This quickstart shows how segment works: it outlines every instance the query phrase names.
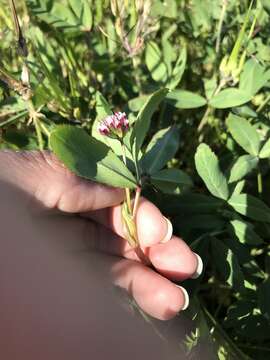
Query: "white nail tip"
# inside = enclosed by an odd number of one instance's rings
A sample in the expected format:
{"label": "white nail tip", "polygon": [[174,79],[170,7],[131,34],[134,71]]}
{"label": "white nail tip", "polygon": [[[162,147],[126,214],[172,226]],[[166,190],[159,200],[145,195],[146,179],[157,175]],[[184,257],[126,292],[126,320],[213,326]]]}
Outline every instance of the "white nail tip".
{"label": "white nail tip", "polygon": [[184,297],[184,305],[182,309],[180,310],[186,310],[188,308],[189,304],[189,297],[188,293],[186,289],[179,285],[175,285],[179,288],[180,288],[183,293]]}
{"label": "white nail tip", "polygon": [[202,273],[203,269],[203,262],[201,258],[198,254],[194,253],[196,255],[197,259],[197,267],[195,272],[192,276],[191,278],[193,279],[197,279]]}
{"label": "white nail tip", "polygon": [[163,240],[162,239],[161,243],[165,243],[169,241],[171,239],[173,232],[173,228],[172,224],[169,219],[168,220],[165,216],[164,219],[166,220],[167,224],[167,233]]}

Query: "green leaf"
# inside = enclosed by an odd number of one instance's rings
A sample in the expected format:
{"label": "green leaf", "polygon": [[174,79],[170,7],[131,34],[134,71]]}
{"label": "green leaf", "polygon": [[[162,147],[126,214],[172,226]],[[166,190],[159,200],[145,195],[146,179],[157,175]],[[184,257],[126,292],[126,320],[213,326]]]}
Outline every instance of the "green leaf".
{"label": "green leaf", "polygon": [[265,143],[260,151],[259,156],[261,158],[269,158],[270,156],[270,137]]}
{"label": "green leaf", "polygon": [[167,94],[166,99],[167,102],[177,108],[182,109],[189,109],[198,108],[203,106],[207,103],[206,99],[199,95],[189,91],[183,90],[173,90]]}
{"label": "green leaf", "polygon": [[116,187],[121,187],[136,188],[136,181],[134,177],[121,160],[104,144],[89,136],[83,129],[72,126],[59,126],[51,133],[50,140],[50,145],[53,151],[57,156],[67,167],[69,169],[77,175],[95,181]]}
{"label": "green leaf", "polygon": [[102,94],[98,91],[96,93],[96,107],[95,107],[98,119],[101,120],[107,116],[112,114],[112,110],[111,107],[107,101]]}
{"label": "green leaf", "polygon": [[179,146],[179,130],[174,126],[161,130],[156,133],[147,147],[145,154],[140,161],[141,167],[146,174],[152,174],[157,171],[161,169],[175,154]]}
{"label": "green leaf", "polygon": [[243,90],[241,90],[234,88],[228,88],[224,90],[223,90],[213,97],[209,102],[209,103],[213,108],[222,109],[234,107],[239,106],[248,102],[252,99],[253,96]]}
{"label": "green leaf", "polygon": [[241,73],[240,80],[239,89],[244,91],[252,96],[256,95],[261,88],[267,84],[267,83],[270,79],[270,71],[265,71],[265,68],[261,65],[254,59],[250,59],[245,63],[242,74]]}
{"label": "green leaf", "polygon": [[179,84],[181,80],[186,66],[187,56],[187,52],[186,47],[184,47],[181,52],[179,57],[172,72],[171,79],[168,84],[168,88],[173,89]]}
{"label": "green leaf", "polygon": [[203,143],[198,146],[195,156],[195,163],[197,171],[207,187],[210,192],[215,196],[224,200],[227,200],[229,196],[229,191],[227,181],[224,175],[221,171],[219,165],[218,160],[216,156],[212,151],[208,145]]}
{"label": "green leaf", "polygon": [[252,6],[253,4],[253,0],[251,0],[250,4],[249,2],[249,7],[244,19],[244,21],[239,32],[235,43],[228,62],[229,67],[235,67],[235,66],[237,63],[241,48],[242,47],[245,34],[248,23],[250,19]]}
{"label": "green leaf", "polygon": [[156,173],[151,176],[151,183],[155,186],[161,190],[166,193],[175,193],[179,194],[183,188],[184,187],[188,187],[192,185],[192,181],[190,177],[184,172],[178,169],[165,169]]}
{"label": "green leaf", "polygon": [[141,108],[142,108],[146,101],[148,97],[147,95],[142,95],[128,101],[128,105],[130,110],[133,112],[139,112]]}
{"label": "green leaf", "polygon": [[221,217],[223,216],[218,216],[214,214],[202,214],[198,215],[196,214],[192,214],[192,216],[191,216],[187,214],[184,215],[182,214],[179,216],[174,217],[177,229],[183,229],[184,231],[196,229],[207,230],[212,230],[216,231],[224,228],[225,223],[224,218]]}
{"label": "green leaf", "polygon": [[247,194],[240,194],[238,195],[234,195],[228,200],[228,204],[234,208],[237,212],[250,218],[261,222],[270,222],[270,208],[262,201],[251,195]]}
{"label": "green leaf", "polygon": [[232,114],[230,114],[226,122],[229,130],[232,136],[237,143],[246,151],[251,155],[258,156],[260,148],[260,139],[258,134],[256,130],[247,120]]}
{"label": "green leaf", "polygon": [[166,66],[162,57],[162,54],[158,46],[155,42],[151,41],[148,41],[146,45],[145,58],[145,62],[148,69],[151,74],[152,78],[156,81],[165,83],[169,75],[168,70]]}
{"label": "green leaf", "polygon": [[84,28],[84,30],[89,31],[91,30],[93,21],[93,17],[90,4],[88,0],[82,0],[83,8],[81,19],[82,20],[82,24]]}
{"label": "green leaf", "polygon": [[270,4],[269,0],[261,0],[261,3],[263,7],[265,10],[270,16]]}
{"label": "green leaf", "polygon": [[233,112],[237,115],[241,117],[247,118],[258,118],[258,114],[253,110],[252,110],[250,106],[246,105],[242,105],[244,106],[237,107],[233,109]]}
{"label": "green leaf", "polygon": [[150,126],[151,118],[154,113],[161,102],[165,97],[169,89],[160,89],[152,94],[147,100],[142,108],[138,114],[136,120],[131,138],[131,143],[133,150],[134,157],[137,162],[138,159],[138,155],[144,140],[146,136]]}
{"label": "green leaf", "polygon": [[165,2],[157,0],[153,2],[151,8],[151,14],[152,16],[157,18],[163,16],[161,17],[176,18],[177,16],[177,6],[175,0],[168,0]]}
{"label": "green leaf", "polygon": [[[168,29],[163,35],[161,40],[162,48],[162,55],[164,64],[166,68],[167,75],[166,84],[172,75],[172,63],[175,59],[175,52],[174,48],[168,40],[169,32],[170,34],[170,29]],[[166,33],[167,31],[167,35]]]}
{"label": "green leaf", "polygon": [[170,215],[185,214],[191,215],[196,214],[207,214],[216,213],[217,209],[221,208],[223,201],[219,199],[209,196],[202,194],[193,193],[184,194],[179,196],[171,196],[165,197],[166,201],[162,201],[158,205],[163,208],[165,213]]}
{"label": "green leaf", "polygon": [[242,290],[244,287],[244,279],[242,271],[237,258],[230,248],[229,248],[221,241],[215,238],[211,240],[212,253],[213,257],[212,258],[215,266],[222,279],[226,282],[232,287],[236,290]]}
{"label": "green leaf", "polygon": [[50,88],[56,99],[63,108],[67,111],[69,110],[69,102],[57,80],[53,73],[49,70],[47,66],[43,60],[38,48],[36,49],[35,50],[35,54],[38,60],[41,69],[47,78],[49,83]]}
{"label": "green leaf", "polygon": [[263,241],[255,232],[252,225],[248,223],[241,220],[232,220],[230,223],[235,235],[239,240],[242,244],[255,245],[259,245],[263,243]]}
{"label": "green leaf", "polygon": [[232,195],[236,195],[240,194],[243,190],[244,186],[245,186],[246,182],[245,180],[240,180],[242,181],[237,182],[233,190]]}
{"label": "green leaf", "polygon": [[244,156],[240,156],[234,164],[230,172],[229,183],[235,182],[240,180],[243,178],[253,170],[257,166],[258,162],[258,158],[251,155],[242,155]]}

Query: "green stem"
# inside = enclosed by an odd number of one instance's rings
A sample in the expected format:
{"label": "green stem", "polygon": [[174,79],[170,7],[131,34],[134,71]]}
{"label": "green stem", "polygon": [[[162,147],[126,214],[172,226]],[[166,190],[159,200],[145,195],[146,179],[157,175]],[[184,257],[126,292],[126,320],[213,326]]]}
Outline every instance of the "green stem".
{"label": "green stem", "polygon": [[[209,104],[197,128],[198,133],[200,134],[202,131],[207,122],[208,118],[209,115],[212,109],[212,108]],[[217,87],[213,93],[210,99],[210,100],[220,92],[222,88],[226,85],[226,81],[223,79],[222,79]],[[203,135],[201,135],[199,140],[202,141],[203,137]]]}
{"label": "green stem", "polygon": [[141,83],[141,79],[139,75],[137,69],[138,71],[138,67],[139,63],[137,58],[135,57],[137,56],[133,56],[132,58],[132,62],[135,73],[135,78],[138,88],[139,95],[141,95],[142,84]]}
{"label": "green stem", "polygon": [[216,53],[219,53],[220,46],[221,40],[221,36],[222,28],[226,13],[228,2],[228,0],[223,0],[222,11],[221,9],[220,19],[218,25],[217,32],[216,49]]}
{"label": "green stem", "polygon": [[50,132],[43,123],[42,121],[39,121],[39,124],[41,129],[45,135],[49,138],[50,136]]}
{"label": "green stem", "polygon": [[[130,214],[132,214],[131,199],[130,193],[130,189],[129,188],[125,188],[126,198],[128,210]],[[125,146],[121,140],[121,145],[123,158],[124,164],[127,165],[126,155]]]}
{"label": "green stem", "polygon": [[37,136],[38,143],[40,151],[43,151],[44,150],[43,141],[42,135],[39,123],[39,120],[35,117],[34,116],[33,121],[35,128]]}
{"label": "green stem", "polygon": [[261,198],[263,190],[263,186],[262,175],[260,169],[258,169],[257,178],[257,183],[258,193]]}
{"label": "green stem", "polygon": [[137,187],[135,197],[133,208],[133,211],[132,215],[134,219],[136,216],[139,204],[139,202],[141,191],[141,187]]}
{"label": "green stem", "polygon": [[140,183],[140,175],[138,165],[136,158],[134,162],[136,174],[137,183],[141,184]]}
{"label": "green stem", "polygon": [[211,108],[212,107],[208,106],[199,124],[197,129],[199,134],[200,133],[201,133],[204,126],[206,125],[209,114],[210,114]]}
{"label": "green stem", "polygon": [[[212,322],[214,328],[214,332],[215,330],[217,331],[221,334],[229,346],[235,351],[235,355],[238,355],[240,358],[249,360],[250,358],[243,353],[235,344],[223,329],[221,326],[215,319],[208,311],[204,306],[203,309],[203,310],[206,315],[211,322]],[[210,333],[213,334],[213,332]]]}

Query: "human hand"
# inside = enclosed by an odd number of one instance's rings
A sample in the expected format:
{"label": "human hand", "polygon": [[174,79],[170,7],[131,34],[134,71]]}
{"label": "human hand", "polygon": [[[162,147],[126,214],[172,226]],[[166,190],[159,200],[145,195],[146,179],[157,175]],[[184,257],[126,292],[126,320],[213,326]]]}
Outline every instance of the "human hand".
{"label": "human hand", "polygon": [[[51,209],[57,209],[65,213],[80,214],[81,220],[73,226],[79,241],[88,241],[92,249],[100,252],[110,259],[110,270],[114,284],[127,290],[141,308],[153,317],[164,320],[172,318],[182,309],[186,308],[189,300],[186,291],[171,281],[180,282],[185,279],[199,275],[202,271],[202,264],[200,259],[180,238],[173,236],[170,222],[164,218],[159,209],[146,199],[141,200],[136,219],[137,224],[139,241],[142,249],[152,267],[143,264],[124,238],[121,217],[121,203],[124,197],[123,190],[108,187],[79,178],[69,172],[51,153],[29,152],[16,153],[9,151],[1,151],[0,160],[2,170],[1,178],[20,188],[38,201],[44,207]],[[55,223],[59,220],[55,217]]]}

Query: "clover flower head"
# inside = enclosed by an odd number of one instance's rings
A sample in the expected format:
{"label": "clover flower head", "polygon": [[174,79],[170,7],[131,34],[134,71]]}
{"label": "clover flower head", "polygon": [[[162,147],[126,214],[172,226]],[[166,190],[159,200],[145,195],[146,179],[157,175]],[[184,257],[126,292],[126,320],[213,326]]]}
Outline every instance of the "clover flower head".
{"label": "clover flower head", "polygon": [[106,124],[102,123],[99,125],[98,131],[99,129],[99,131],[102,135],[106,135],[109,134],[110,130],[108,126]]}
{"label": "clover flower head", "polygon": [[106,135],[115,138],[123,137],[124,133],[129,129],[129,122],[128,120],[125,112],[117,112],[112,115],[107,116],[99,125],[98,128],[99,132],[103,135]]}

